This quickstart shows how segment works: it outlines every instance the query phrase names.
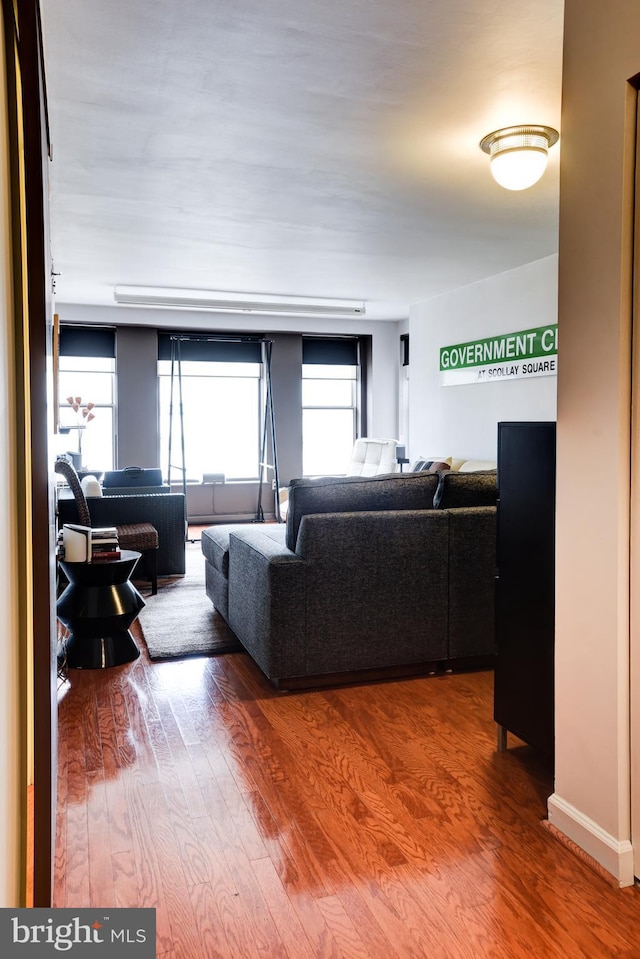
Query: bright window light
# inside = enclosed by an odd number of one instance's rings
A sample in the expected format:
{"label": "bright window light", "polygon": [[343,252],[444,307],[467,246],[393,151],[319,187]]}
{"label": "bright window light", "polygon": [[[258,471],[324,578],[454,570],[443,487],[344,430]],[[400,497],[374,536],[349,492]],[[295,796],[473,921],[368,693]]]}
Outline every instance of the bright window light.
{"label": "bright window light", "polygon": [[[108,357],[80,357],[63,355],[59,357],[58,378],[58,419],[60,430],[53,437],[53,451],[55,455],[81,452],[83,471],[101,471],[113,469],[114,457],[114,415],[115,359]],[[86,407],[86,403],[93,403],[94,418],[81,430],[76,427],[83,421],[67,401],[67,397],[81,397],[81,407]]]}
{"label": "bright window light", "polygon": [[303,416],[303,472],[304,476],[323,475],[344,475],[351,458],[356,432],[357,404],[357,378],[358,368],[354,366],[336,365],[331,366],[304,364],[302,386]]}
{"label": "bright window light", "polygon": [[[227,480],[257,480],[259,471],[261,404],[261,363],[188,362],[182,361],[182,390],[186,473],[188,481],[201,482],[205,473],[223,473]],[[168,464],[171,380],[171,361],[159,361],[160,425],[161,461],[165,476]],[[174,395],[172,453],[172,467],[182,467],[178,381],[176,371],[174,378]],[[181,478],[181,472],[172,468],[171,480]]]}

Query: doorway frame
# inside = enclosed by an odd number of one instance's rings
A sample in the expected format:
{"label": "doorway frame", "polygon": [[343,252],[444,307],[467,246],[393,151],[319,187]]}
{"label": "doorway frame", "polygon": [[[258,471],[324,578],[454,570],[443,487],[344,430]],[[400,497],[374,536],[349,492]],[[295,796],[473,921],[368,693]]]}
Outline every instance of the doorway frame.
{"label": "doorway frame", "polygon": [[[19,732],[21,755],[21,904],[46,907],[52,904],[57,782],[57,650],[55,626],[55,586],[53,473],[49,467],[50,408],[53,391],[51,273],[48,227],[48,164],[51,154],[47,113],[42,30],[38,0],[2,0],[9,116],[7,149],[10,172],[15,355],[16,453],[18,556],[18,636],[20,662],[21,720]],[[33,784],[33,812],[29,817],[28,787]]]}
{"label": "doorway frame", "polygon": [[629,715],[630,730],[629,743],[630,757],[630,836],[633,855],[633,872],[636,882],[640,877],[640,808],[640,592],[634,593],[633,584],[640,581],[640,73],[628,81],[635,90],[635,160],[633,205],[631,363],[631,424],[630,447],[630,501],[629,532],[630,536],[629,571]]}

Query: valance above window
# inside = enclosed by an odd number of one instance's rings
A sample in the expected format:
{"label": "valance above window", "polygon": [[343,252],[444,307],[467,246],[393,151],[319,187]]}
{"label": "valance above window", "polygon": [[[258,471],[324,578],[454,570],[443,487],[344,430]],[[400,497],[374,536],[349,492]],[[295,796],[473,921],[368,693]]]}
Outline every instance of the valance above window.
{"label": "valance above window", "polygon": [[59,356],[89,357],[101,357],[114,358],[116,354],[116,344],[115,329],[111,328],[78,326],[72,325],[61,325],[59,336]]}
{"label": "valance above window", "polygon": [[357,337],[337,337],[333,338],[319,337],[302,337],[302,363],[310,365],[338,365],[357,366],[359,362],[359,341]]}
{"label": "valance above window", "polygon": [[262,359],[262,338],[246,337],[230,338],[211,336],[205,334],[173,333],[158,332],[158,360],[170,360],[172,355],[172,340],[177,336],[179,337],[180,357],[183,361],[224,362],[260,363]]}

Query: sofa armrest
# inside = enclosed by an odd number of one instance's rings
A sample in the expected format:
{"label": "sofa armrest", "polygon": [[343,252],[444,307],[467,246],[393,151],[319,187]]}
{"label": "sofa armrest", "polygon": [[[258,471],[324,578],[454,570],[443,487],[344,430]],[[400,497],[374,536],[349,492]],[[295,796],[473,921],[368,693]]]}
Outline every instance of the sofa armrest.
{"label": "sofa armrest", "polygon": [[260,528],[253,527],[232,532],[229,538],[229,624],[251,656],[270,679],[304,674],[304,643],[306,598],[306,562],[282,544],[262,532]]}
{"label": "sofa armrest", "polygon": [[472,656],[495,655],[495,587],[496,565],[496,521],[497,511],[494,506],[448,509],[449,519],[449,655],[451,659],[460,659]]}

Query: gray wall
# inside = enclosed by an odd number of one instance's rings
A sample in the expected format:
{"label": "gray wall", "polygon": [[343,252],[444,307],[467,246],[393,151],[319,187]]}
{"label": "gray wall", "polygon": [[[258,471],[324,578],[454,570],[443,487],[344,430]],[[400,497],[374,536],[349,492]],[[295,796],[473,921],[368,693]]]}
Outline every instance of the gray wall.
{"label": "gray wall", "polygon": [[273,399],[275,412],[279,475],[280,485],[285,487],[292,479],[302,476],[302,398],[301,377],[302,355],[302,337],[296,334],[278,333],[273,335],[272,367]]}
{"label": "gray wall", "polygon": [[382,321],[360,318],[348,321],[343,318],[322,317],[304,318],[293,316],[262,316],[161,309],[153,309],[87,304],[67,304],[56,301],[56,310],[62,323],[96,324],[121,328],[128,327],[174,330],[183,329],[206,332],[214,329],[218,332],[249,333],[263,333],[275,339],[277,334],[345,335],[372,336],[372,352],[367,435],[374,437],[396,437],[398,427],[397,404],[399,339],[400,322],[395,320]]}
{"label": "gray wall", "polygon": [[[119,326],[117,330],[117,409],[116,461],[118,468],[133,466],[166,468],[166,463],[159,462],[157,359],[157,330],[149,327]],[[275,416],[280,486],[286,486],[291,479],[302,475],[302,422],[301,389],[302,337],[300,333],[278,332],[264,334],[273,341],[272,358],[272,385]],[[189,484],[187,495],[188,516],[193,522],[224,521],[251,518],[257,513],[258,483],[230,483],[222,485]],[[271,486],[274,471],[268,470],[262,493],[262,506],[267,518],[274,516],[274,498]],[[274,463],[270,449],[266,461]]]}
{"label": "gray wall", "polygon": [[158,408],[157,359],[157,336],[156,331],[141,327],[119,327],[117,331],[116,349],[117,381],[116,468],[132,466],[151,468],[159,466]]}

